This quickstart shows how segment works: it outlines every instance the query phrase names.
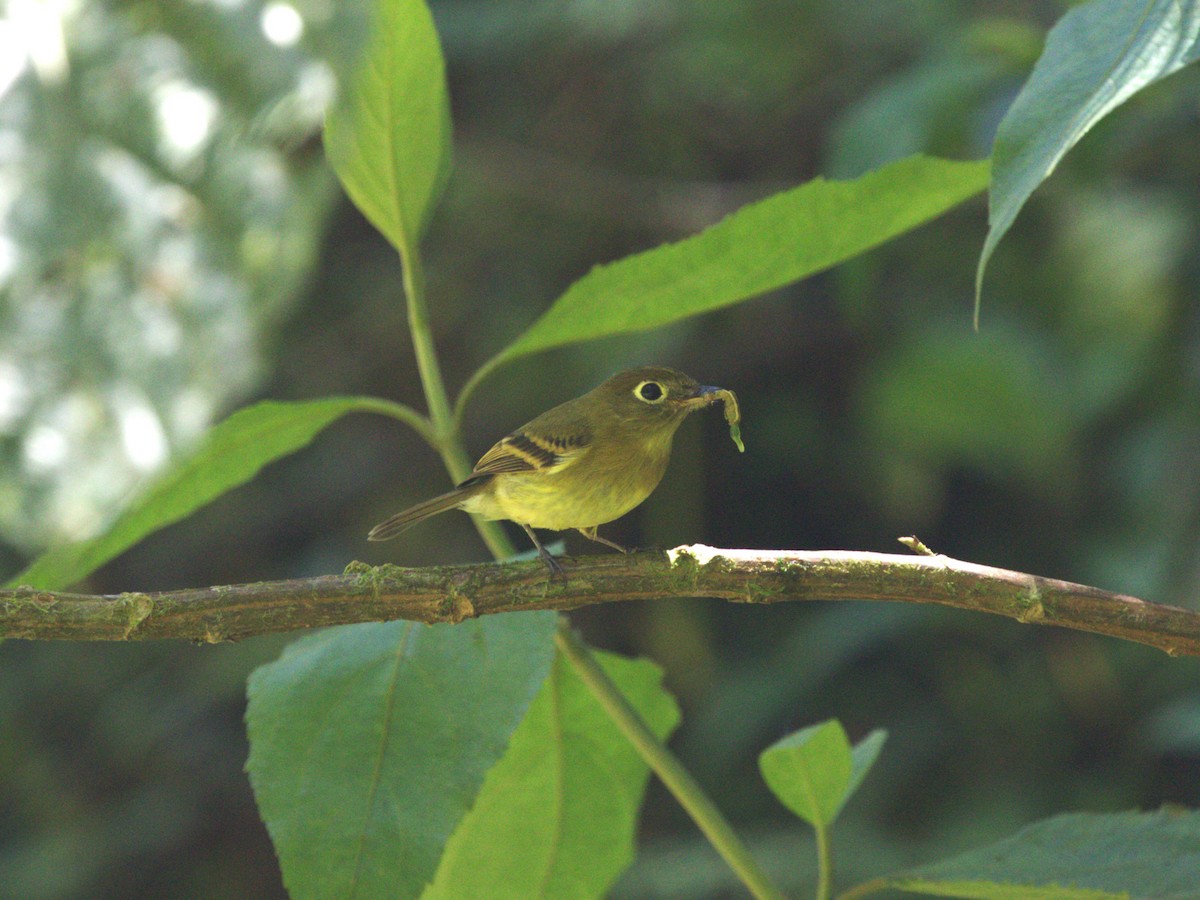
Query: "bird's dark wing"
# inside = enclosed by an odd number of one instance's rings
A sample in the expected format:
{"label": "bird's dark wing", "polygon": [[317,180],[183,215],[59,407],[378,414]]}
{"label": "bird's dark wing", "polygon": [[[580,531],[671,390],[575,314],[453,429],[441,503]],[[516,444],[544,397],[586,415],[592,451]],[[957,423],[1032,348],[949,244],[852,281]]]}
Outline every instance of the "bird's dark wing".
{"label": "bird's dark wing", "polygon": [[474,468],[472,475],[511,473],[540,471],[549,473],[560,470],[575,461],[588,450],[592,441],[590,430],[583,426],[578,426],[560,434],[543,434],[528,428],[519,430],[508,435],[495,444],[479,461]]}

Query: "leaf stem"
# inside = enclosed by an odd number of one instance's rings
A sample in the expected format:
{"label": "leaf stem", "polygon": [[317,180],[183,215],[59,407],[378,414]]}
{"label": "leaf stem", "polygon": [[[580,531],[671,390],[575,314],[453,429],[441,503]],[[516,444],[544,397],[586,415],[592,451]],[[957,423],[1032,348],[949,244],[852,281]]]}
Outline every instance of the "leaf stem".
{"label": "leaf stem", "polygon": [[837,900],[858,900],[858,898],[865,897],[887,889],[889,886],[887,879],[883,878],[875,878],[860,884],[838,895]]}
{"label": "leaf stem", "polygon": [[557,646],[617,726],[692,818],[703,833],[756,898],[782,898],[783,894],[771,881],[697,782],[653,732],[599,665],[586,645],[573,630],[566,618],[560,618],[555,640]]}
{"label": "leaf stem", "polygon": [[478,385],[503,362],[503,354],[499,354],[485,362],[467,381],[461,390],[455,402],[454,409],[454,419],[456,427],[460,426],[467,402]]}
{"label": "leaf stem", "polygon": [[401,246],[400,253],[402,260],[403,284],[410,332],[419,373],[435,435],[437,449],[442,452],[456,481],[462,480],[470,471],[461,448],[456,448],[454,421],[436,352],[426,303],[424,270],[420,255],[415,246]]}
{"label": "leaf stem", "polygon": [[[448,397],[438,360],[428,313],[423,265],[417,247],[410,245],[400,247],[403,275],[403,283],[410,333],[417,365],[429,411],[428,427],[419,430],[440,454],[453,481],[457,483],[469,477],[471,466],[460,438],[458,423]],[[495,558],[502,559],[513,555],[514,548],[499,524],[471,516],[481,538]]]}
{"label": "leaf stem", "polygon": [[372,412],[392,417],[408,425],[432,446],[437,447],[437,439],[431,421],[426,417],[407,405],[372,397],[363,397],[361,401],[361,409],[365,412]]}
{"label": "leaf stem", "polygon": [[815,896],[817,900],[829,900],[831,895],[832,877],[832,856],[828,826],[822,823],[814,824],[818,867],[818,882]]}

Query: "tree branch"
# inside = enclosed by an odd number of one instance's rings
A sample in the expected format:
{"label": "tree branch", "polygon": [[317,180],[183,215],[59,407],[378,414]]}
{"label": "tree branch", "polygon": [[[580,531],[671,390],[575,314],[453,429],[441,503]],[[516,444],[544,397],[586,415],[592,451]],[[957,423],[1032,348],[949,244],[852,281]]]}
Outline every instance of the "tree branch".
{"label": "tree branch", "polygon": [[1065,627],[1142,643],[1175,655],[1200,656],[1200,613],[1067,582],[935,556],[905,556],[865,552],[724,550],[694,544],[669,551],[592,556],[564,560],[568,580],[550,580],[541,561],[412,569],[351,563],[344,575],[161,592],[90,595],[41,591],[30,588],[0,591],[0,637],[51,640],[141,640],[175,638],[213,642],[319,626],[402,619],[431,623],[454,622],[479,615],[534,609],[570,610],[595,603],[675,597],[708,597],[747,603],[849,599],[932,603],[1006,616],[1022,622]]}

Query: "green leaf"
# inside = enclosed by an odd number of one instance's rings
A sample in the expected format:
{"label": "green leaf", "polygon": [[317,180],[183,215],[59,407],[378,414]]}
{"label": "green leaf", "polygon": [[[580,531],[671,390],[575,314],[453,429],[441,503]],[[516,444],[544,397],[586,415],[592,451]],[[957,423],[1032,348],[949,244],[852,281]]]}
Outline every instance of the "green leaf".
{"label": "green leaf", "polygon": [[264,465],[306,446],[321,430],[345,414],[356,411],[395,412],[394,406],[372,398],[348,397],[305,402],[264,402],[237,412],[213,428],[197,451],[175,464],[123,512],[104,533],[90,540],[54,548],[37,559],[29,568],[8,582],[9,586],[27,585],[44,590],[58,590],[72,585],[148,535],[183,518],[232,489],[250,480]]}
{"label": "green leaf", "polygon": [[768,786],[786,807],[815,827],[825,827],[832,823],[852,790],[862,778],[878,751],[882,738],[872,738],[867,750],[862,752],[857,775],[849,741],[840,723],[835,720],[803,729],[778,741],[760,755],[759,764],[762,775]]}
{"label": "green leaf", "polygon": [[[526,717],[514,735],[507,754],[489,773],[475,805],[450,840],[435,880],[424,898],[493,897],[603,897],[618,875],[633,859],[635,825],[649,770],[561,655]],[[667,737],[679,720],[675,701],[661,688],[661,672],[654,664],[597,653],[605,670],[661,739]]]}
{"label": "green leaf", "polygon": [[856,792],[862,781],[875,763],[887,738],[887,732],[883,729],[875,729],[853,747],[851,752],[852,760],[852,773],[843,801],[843,805]]}
{"label": "green leaf", "polygon": [[944,896],[993,900],[997,898],[1063,898],[1067,900],[1118,897],[1159,898],[1195,898],[1200,864],[1200,812],[1163,810],[1155,813],[1067,814],[1039,822],[996,844],[945,861],[886,878],[888,886],[902,890]]}
{"label": "green leaf", "polygon": [[489,617],[451,626],[396,622],[338,627],[295,641],[276,661],[257,670],[250,679],[247,718],[251,748],[247,767],[259,807],[277,849],[287,890],[293,898],[415,897],[433,876],[447,839],[474,801],[486,774],[500,757],[547,674],[552,661],[555,614],[549,611]]}
{"label": "green leaf", "polygon": [[449,172],[451,130],[444,61],[432,18],[424,0],[380,0],[371,35],[356,76],[343,87],[337,103],[327,116],[325,126],[326,155],[350,198],[370,221],[407,258],[414,251]]}
{"label": "green leaf", "polygon": [[985,268],[994,250],[1033,191],[1052,173],[1062,157],[1104,116],[1140,90],[1200,57],[1200,8],[1194,0],[1092,0],[1069,11],[1049,33],[1045,49],[1029,79],[999,125],[993,149],[993,175],[989,201],[989,230],[978,264],[976,282],[976,317]]}
{"label": "green leaf", "polygon": [[913,156],[851,181],[815,180],[747,206],[695,236],[598,267],[573,284],[532,326],[473,376],[463,397],[491,370],[518,357],[574,342],[656,328],[755,297],[851,258],[933,218],[982,190],[987,184],[988,161],[961,162]]}

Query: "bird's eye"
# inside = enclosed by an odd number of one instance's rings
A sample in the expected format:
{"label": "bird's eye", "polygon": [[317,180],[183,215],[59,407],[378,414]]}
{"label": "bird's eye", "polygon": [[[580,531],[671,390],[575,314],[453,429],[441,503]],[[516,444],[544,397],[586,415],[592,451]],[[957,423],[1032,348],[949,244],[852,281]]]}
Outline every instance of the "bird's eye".
{"label": "bird's eye", "polygon": [[662,401],[665,397],[666,393],[662,385],[655,381],[643,381],[638,384],[634,391],[635,396],[642,401],[650,403],[657,403]]}

